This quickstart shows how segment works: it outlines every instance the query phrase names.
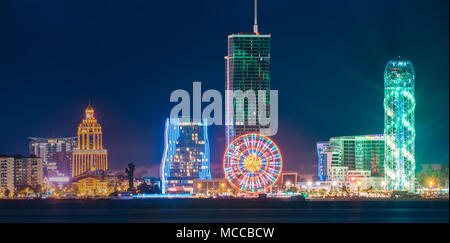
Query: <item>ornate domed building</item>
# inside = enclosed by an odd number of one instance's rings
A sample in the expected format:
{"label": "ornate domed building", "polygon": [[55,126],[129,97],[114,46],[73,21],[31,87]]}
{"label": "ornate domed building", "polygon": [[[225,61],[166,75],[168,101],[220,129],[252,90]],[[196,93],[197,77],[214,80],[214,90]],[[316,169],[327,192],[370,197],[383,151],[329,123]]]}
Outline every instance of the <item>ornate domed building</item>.
{"label": "ornate domed building", "polygon": [[94,109],[90,104],[85,111],[85,118],[79,126],[78,129],[78,144],[77,148],[73,152],[73,164],[72,177],[77,177],[84,174],[100,170],[106,171],[108,169],[107,156],[107,150],[103,149],[102,140],[102,129],[100,124],[96,121],[94,114]]}

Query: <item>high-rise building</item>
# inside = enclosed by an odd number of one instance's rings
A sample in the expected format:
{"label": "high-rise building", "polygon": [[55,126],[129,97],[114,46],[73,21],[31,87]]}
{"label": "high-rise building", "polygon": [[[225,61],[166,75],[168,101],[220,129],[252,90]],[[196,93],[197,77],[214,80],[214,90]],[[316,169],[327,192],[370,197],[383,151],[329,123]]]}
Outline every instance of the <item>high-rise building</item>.
{"label": "high-rise building", "polygon": [[384,121],[385,155],[386,167],[386,185],[389,190],[402,190],[415,191],[415,134],[415,71],[411,62],[401,58],[397,58],[388,62],[385,69],[384,78],[384,112],[385,110]]}
{"label": "high-rise building", "polygon": [[90,104],[85,111],[85,118],[79,126],[78,131],[78,139],[77,148],[74,149],[73,154],[73,162],[72,177],[77,177],[86,173],[98,171],[105,171],[108,169],[107,156],[107,150],[103,149],[102,140],[102,130],[101,126],[97,121],[94,115],[94,110]]}
{"label": "high-rise building", "polygon": [[[244,95],[248,91],[255,91],[255,106],[249,105],[249,99],[241,99],[234,97],[232,103],[226,105],[226,121],[233,123],[225,125],[226,141],[226,146],[228,146],[234,138],[247,133],[259,133],[261,128],[266,128],[270,126],[260,125],[259,118],[260,111],[258,105],[265,101],[265,118],[269,118],[270,112],[270,43],[271,35],[260,34],[258,30],[257,17],[257,5],[255,0],[255,22],[253,32],[228,35],[228,54],[225,58],[226,66],[226,80],[225,89],[232,92],[241,91]],[[249,121],[249,115],[255,117],[255,123]],[[258,91],[265,91],[265,97],[261,95]]]}
{"label": "high-rise building", "polygon": [[34,154],[38,157],[42,158],[47,169],[47,176],[52,177],[56,176],[71,177],[72,175],[72,167],[73,151],[77,146],[77,137],[55,138],[41,138],[29,137],[29,153]]}
{"label": "high-rise building", "polygon": [[166,119],[164,143],[165,145],[161,166],[162,193],[193,193],[194,179],[211,179],[210,166],[210,151],[206,121],[202,123],[180,122],[180,119]]}
{"label": "high-rise building", "polygon": [[[328,146],[325,146],[321,153],[318,153],[319,158],[319,162],[321,162],[321,157],[327,155],[328,161],[331,157],[331,162],[327,161],[331,167],[335,166],[340,167],[346,167],[351,171],[357,170],[358,171],[370,171],[372,176],[377,177],[384,176],[385,171],[384,146],[385,148],[383,135],[365,135],[361,136],[349,136],[335,137],[331,138]],[[319,167],[319,173],[320,171],[320,165]],[[329,173],[329,167],[327,173]],[[318,144],[318,149],[320,148]]]}
{"label": "high-rise building", "polygon": [[14,158],[11,156],[0,154],[0,192],[3,191],[9,190],[11,194],[14,190]]}
{"label": "high-rise building", "polygon": [[43,159],[38,157],[35,155],[30,155],[29,157],[25,157],[17,153],[14,157],[14,186],[17,188],[31,187],[35,189],[43,185],[44,175],[44,164]]}
{"label": "high-rise building", "polygon": [[328,142],[318,142],[317,144],[318,164],[318,176],[320,181],[328,181],[328,176],[329,176],[332,163],[332,151],[330,147],[330,143]]}

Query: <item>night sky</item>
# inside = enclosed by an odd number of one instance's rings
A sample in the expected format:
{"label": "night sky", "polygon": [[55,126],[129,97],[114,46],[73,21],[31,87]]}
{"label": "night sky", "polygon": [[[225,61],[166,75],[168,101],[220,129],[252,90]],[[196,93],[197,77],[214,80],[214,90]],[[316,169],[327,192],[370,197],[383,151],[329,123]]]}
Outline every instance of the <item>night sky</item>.
{"label": "night sky", "polygon": [[[202,81],[202,90],[215,89],[223,92],[225,81],[224,57],[227,51],[227,34],[252,31],[253,0],[221,0],[163,1],[133,0],[121,1],[1,0],[0,5],[0,154],[28,153],[28,136],[47,137],[76,136],[77,127],[84,115],[84,111],[90,100],[103,127],[103,146],[108,149],[109,165],[112,170],[123,170],[129,162],[135,162],[139,173],[157,176],[163,150],[164,122],[174,104],[169,102],[170,93],[177,89],[184,89],[192,93],[192,81]],[[401,55],[412,61],[416,70],[416,163],[449,163],[449,0],[339,0],[300,1],[260,0],[260,33],[271,33],[271,88],[279,90],[279,133],[273,138],[282,151],[285,170],[303,173],[316,173],[317,164],[316,143],[334,136],[383,133],[383,72],[388,59]],[[222,157],[224,149],[224,126],[216,126],[209,129],[213,177],[222,176]]]}

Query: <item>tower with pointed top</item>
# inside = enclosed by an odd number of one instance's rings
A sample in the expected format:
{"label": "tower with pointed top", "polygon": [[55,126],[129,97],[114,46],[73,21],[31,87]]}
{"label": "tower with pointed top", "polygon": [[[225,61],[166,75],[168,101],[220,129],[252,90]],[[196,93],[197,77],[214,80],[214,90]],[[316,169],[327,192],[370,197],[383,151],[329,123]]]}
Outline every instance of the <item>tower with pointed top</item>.
{"label": "tower with pointed top", "polygon": [[101,170],[101,171],[105,171],[108,169],[107,156],[107,150],[103,149],[102,140],[102,130],[101,126],[97,121],[95,117],[93,108],[90,104],[85,110],[85,118],[79,126],[78,129],[78,144],[77,148],[73,152],[73,162],[72,177],[77,177],[84,174]]}
{"label": "tower with pointed top", "polygon": [[[241,91],[245,94],[248,91],[254,91],[256,96],[255,98],[258,103],[265,99],[265,111],[266,117],[270,117],[270,64],[271,60],[270,51],[270,44],[271,34],[260,34],[257,19],[257,0],[255,0],[254,11],[254,19],[253,32],[247,32],[228,35],[228,54],[225,58],[226,66],[226,72],[225,91]],[[234,97],[226,105],[226,120],[228,124],[225,125],[226,147],[230,144],[233,139],[241,135],[248,133],[260,133],[260,129],[270,127],[268,126],[262,126],[257,122],[253,125],[249,120],[249,114],[256,117],[256,121],[260,121],[259,120],[260,109],[259,105],[253,106],[249,105],[248,99],[243,101]],[[266,95],[259,97],[259,90],[264,90]]]}

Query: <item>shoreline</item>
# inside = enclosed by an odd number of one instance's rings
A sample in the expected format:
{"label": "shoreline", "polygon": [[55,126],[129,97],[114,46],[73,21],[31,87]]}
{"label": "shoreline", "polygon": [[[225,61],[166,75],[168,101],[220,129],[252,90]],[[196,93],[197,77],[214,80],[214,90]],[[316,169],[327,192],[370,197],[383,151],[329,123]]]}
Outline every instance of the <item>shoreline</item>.
{"label": "shoreline", "polygon": [[422,201],[426,202],[433,201],[449,201],[449,197],[443,198],[307,198],[302,200],[291,198],[268,198],[264,199],[252,198],[185,198],[171,198],[166,198],[59,198],[61,199],[53,198],[38,199],[34,198],[24,198],[4,199],[0,199],[0,202],[24,201],[55,202],[62,201],[60,202],[77,201],[146,201],[159,201],[164,200],[179,201],[218,202],[240,202],[238,201],[245,202],[348,202],[368,202],[373,201],[380,202],[387,201],[385,202],[402,201]]}

